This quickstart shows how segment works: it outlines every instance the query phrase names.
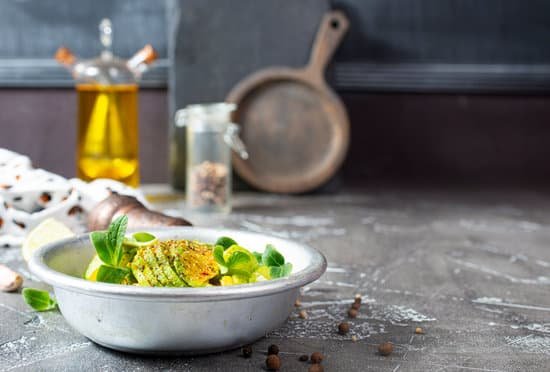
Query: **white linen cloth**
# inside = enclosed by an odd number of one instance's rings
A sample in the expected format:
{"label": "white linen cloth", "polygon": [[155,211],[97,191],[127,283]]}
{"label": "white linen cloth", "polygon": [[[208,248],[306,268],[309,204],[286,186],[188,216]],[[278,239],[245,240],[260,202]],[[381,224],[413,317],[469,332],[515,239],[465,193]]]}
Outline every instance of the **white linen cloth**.
{"label": "white linen cloth", "polygon": [[64,223],[76,233],[85,232],[86,214],[99,202],[107,197],[112,192],[134,196],[147,206],[146,200],[141,192],[116,181],[105,179],[99,179],[88,183],[76,178],[68,179],[42,169],[34,169],[29,158],[20,154],[0,148],[0,247],[7,247],[21,244],[28,232],[45,219],[52,217]]}

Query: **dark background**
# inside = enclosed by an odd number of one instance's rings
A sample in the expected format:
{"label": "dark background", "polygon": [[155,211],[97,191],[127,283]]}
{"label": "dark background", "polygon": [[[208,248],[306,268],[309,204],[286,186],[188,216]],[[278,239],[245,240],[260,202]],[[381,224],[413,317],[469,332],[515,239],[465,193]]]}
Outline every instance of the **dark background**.
{"label": "dark background", "polygon": [[144,77],[140,101],[142,180],[146,182],[167,182],[169,175],[168,166],[170,111],[188,103],[222,99],[232,85],[257,68],[274,64],[303,65],[306,61],[320,15],[330,7],[344,8],[353,25],[327,74],[348,108],[352,126],[352,140],[349,154],[339,177],[346,184],[387,182],[472,185],[485,184],[548,184],[550,179],[547,163],[550,153],[549,105],[550,77],[550,3],[545,1],[495,0],[343,0],[333,2],[318,0],[239,0],[170,0],[157,2],[121,0],[81,1],[77,4],[68,0],[26,1],[0,0],[0,146],[30,155],[37,165],[68,176],[73,176],[76,102],[70,77],[51,57],[59,45],[64,44],[85,58],[98,54],[97,25],[102,17],[111,17],[114,27],[114,51],[126,58],[146,43],[153,43],[161,58],[154,69]]}

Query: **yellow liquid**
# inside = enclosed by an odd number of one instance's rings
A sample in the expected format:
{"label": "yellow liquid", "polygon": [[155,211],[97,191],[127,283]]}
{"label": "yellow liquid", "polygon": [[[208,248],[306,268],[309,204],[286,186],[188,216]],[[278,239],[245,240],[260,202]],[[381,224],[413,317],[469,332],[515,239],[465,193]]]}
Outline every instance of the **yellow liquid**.
{"label": "yellow liquid", "polygon": [[77,176],[84,180],[89,181],[99,178],[110,178],[134,187],[139,186],[139,180],[137,95],[138,89],[137,85],[88,85],[82,84],[76,86],[78,97],[78,130],[77,153]]}

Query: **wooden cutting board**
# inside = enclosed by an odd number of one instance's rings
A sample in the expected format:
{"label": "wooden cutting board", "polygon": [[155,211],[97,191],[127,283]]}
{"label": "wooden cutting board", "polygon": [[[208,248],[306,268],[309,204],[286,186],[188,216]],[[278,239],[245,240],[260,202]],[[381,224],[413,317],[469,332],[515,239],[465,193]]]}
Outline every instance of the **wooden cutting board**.
{"label": "wooden cutting board", "polygon": [[349,26],[346,16],[341,11],[332,11],[325,14],[321,21],[311,53],[309,63],[303,68],[274,67],[261,70],[251,75],[235,86],[228,95],[227,101],[236,103],[238,108],[234,115],[234,121],[242,126],[241,135],[247,147],[250,156],[246,161],[237,156],[233,157],[235,169],[242,178],[259,189],[279,193],[302,193],[316,188],[328,181],[342,164],[349,144],[349,121],[344,106],[338,97],[327,84],[324,77],[325,68]]}

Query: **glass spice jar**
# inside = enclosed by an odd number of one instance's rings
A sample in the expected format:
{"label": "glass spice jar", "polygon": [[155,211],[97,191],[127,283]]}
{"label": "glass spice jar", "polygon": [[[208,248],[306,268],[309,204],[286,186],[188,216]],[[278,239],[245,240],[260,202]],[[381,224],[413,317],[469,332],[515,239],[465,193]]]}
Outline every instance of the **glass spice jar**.
{"label": "glass spice jar", "polygon": [[245,147],[238,135],[239,131],[239,125],[230,122],[230,115],[236,108],[235,104],[221,103],[190,105],[176,112],[175,121],[177,127],[186,127],[187,154],[186,171],[186,204],[189,209],[201,212],[217,212],[228,213],[231,209],[232,182],[231,171],[231,150],[235,151],[245,160],[248,156]]}

